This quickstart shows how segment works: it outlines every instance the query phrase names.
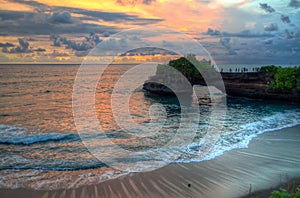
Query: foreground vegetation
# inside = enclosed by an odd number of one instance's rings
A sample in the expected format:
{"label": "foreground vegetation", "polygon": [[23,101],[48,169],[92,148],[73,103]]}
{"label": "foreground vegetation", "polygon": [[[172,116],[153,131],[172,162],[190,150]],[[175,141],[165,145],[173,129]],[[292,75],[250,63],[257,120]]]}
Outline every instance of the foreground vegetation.
{"label": "foreground vegetation", "polygon": [[272,66],[265,66],[260,68],[260,71],[268,73],[274,76],[274,81],[270,82],[269,83],[269,87],[275,90],[289,90],[298,87],[300,87],[300,67],[289,67],[285,68],[278,66],[270,65]]}
{"label": "foreground vegetation", "polygon": [[270,190],[272,189],[267,189],[260,191],[259,191],[252,193],[252,189],[250,184],[250,186],[248,195],[247,195],[242,198],[259,198],[263,197],[276,198],[300,198],[300,179],[298,178],[290,180],[288,183],[286,183],[280,184],[276,189]]}
{"label": "foreground vegetation", "polygon": [[277,190],[272,192],[271,196],[269,197],[272,198],[300,198],[300,188],[298,188],[294,191],[296,192],[291,192],[290,194],[287,190],[283,189],[280,189],[278,192]]}

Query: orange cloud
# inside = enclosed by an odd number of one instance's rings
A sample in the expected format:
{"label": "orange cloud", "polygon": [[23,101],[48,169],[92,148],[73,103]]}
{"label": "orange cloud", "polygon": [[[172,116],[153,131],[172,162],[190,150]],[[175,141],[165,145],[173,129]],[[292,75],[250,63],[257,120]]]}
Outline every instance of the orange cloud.
{"label": "orange cloud", "polygon": [[[198,36],[200,32],[206,31],[208,27],[219,29],[223,21],[222,16],[223,5],[215,1],[209,4],[195,0],[158,0],[154,1],[149,4],[142,3],[142,1],[134,0],[130,0],[125,4],[116,3],[116,0],[96,0],[80,1],[50,0],[37,0],[37,2],[51,6],[59,6],[106,12],[116,12],[134,15],[143,18],[163,19],[163,21],[157,23],[154,25],[165,26],[180,31],[193,34]],[[31,57],[32,61],[45,61],[49,59],[49,61],[53,59],[50,55],[56,49],[51,43],[47,36],[46,41],[39,39],[39,41],[31,42],[31,44],[34,48],[38,46],[47,49],[43,60],[36,60]],[[7,0],[0,0],[3,5],[0,9],[20,11],[34,11],[34,7],[19,3],[14,3]],[[98,20],[98,21],[86,19],[84,22],[107,26],[114,26],[126,29],[133,27],[132,23],[120,22],[113,20]],[[82,17],[83,15],[71,13],[72,17]],[[69,57],[59,57],[57,58],[66,60],[70,58]],[[13,59],[17,59],[14,54],[9,54]],[[72,52],[66,51],[71,55],[70,57],[73,57]],[[161,42],[161,36],[156,40]]]}
{"label": "orange cloud", "polygon": [[9,0],[0,0],[0,10],[4,10],[17,11],[32,11],[33,9],[29,6],[22,4],[17,3],[8,1]]}
{"label": "orange cloud", "polygon": [[143,5],[138,4],[132,5],[131,4],[125,5],[119,4],[114,0],[100,0],[102,1],[97,0],[79,1],[73,0],[75,1],[55,0],[37,0],[37,2],[43,3],[52,6],[59,6],[77,8],[85,9],[90,10],[95,10],[111,12],[133,13],[138,13],[141,17],[151,17],[143,8],[142,10]]}
{"label": "orange cloud", "polygon": [[220,10],[220,6],[215,6],[213,7],[207,6],[207,3],[200,2],[196,2],[192,0],[188,0],[185,2],[177,0],[162,3],[156,2],[153,6],[144,8],[146,9],[155,16],[156,16],[165,20],[160,24],[170,27],[174,28],[178,30],[187,31],[202,31],[207,30],[208,27],[216,27],[218,24],[218,20],[220,17],[221,12]]}
{"label": "orange cloud", "polygon": [[[209,27],[218,28],[222,7],[217,1],[209,4],[204,2],[192,0],[157,0],[147,4],[144,3],[140,0],[123,0],[121,4],[114,0],[100,0],[77,1],[55,0],[37,0],[37,2],[52,6],[60,6],[78,8],[97,11],[114,12],[118,12],[136,15],[145,18],[158,18],[164,20],[158,24],[186,32],[191,32],[204,31]],[[5,3],[4,9],[23,9],[32,10],[32,7],[10,2],[6,0],[0,0]],[[133,27],[126,24],[115,24],[111,22],[105,22],[105,25],[116,26],[127,28]],[[99,25],[103,23],[103,21],[99,21]],[[242,3],[248,1],[245,0]]]}

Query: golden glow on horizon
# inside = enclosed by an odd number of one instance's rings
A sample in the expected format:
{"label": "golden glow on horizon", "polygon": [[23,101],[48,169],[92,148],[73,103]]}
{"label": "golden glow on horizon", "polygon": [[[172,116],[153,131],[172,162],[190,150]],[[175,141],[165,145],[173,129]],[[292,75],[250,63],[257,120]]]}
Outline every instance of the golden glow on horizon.
{"label": "golden glow on horizon", "polygon": [[[33,49],[42,48],[47,50],[42,53],[37,52],[25,53],[0,53],[0,63],[4,63],[27,64],[31,63],[36,64],[53,64],[57,63],[72,64],[81,64],[82,60],[89,60],[94,61],[100,63],[106,58],[105,56],[99,57],[95,56],[79,57],[76,56],[74,51],[70,49],[65,49],[65,46],[60,47],[56,47],[52,45],[52,41],[49,40],[49,36],[44,35],[40,35],[35,37],[36,41],[30,41],[30,49],[35,50]],[[171,58],[178,57],[173,55],[164,55],[156,54],[154,55],[149,55],[119,56],[115,57],[114,63],[123,64],[121,63],[132,64],[146,62],[158,62],[165,63]],[[18,40],[19,36],[0,36],[0,41],[4,43],[8,42],[16,45],[17,46],[19,45]],[[76,37],[68,37],[68,38],[77,42],[80,42],[84,40],[83,34],[80,38],[78,34]],[[30,38],[28,37],[21,37],[26,40]],[[67,37],[69,35],[60,35],[63,37]],[[108,60],[111,60],[111,57],[107,57]],[[159,40],[159,38],[156,39]]]}

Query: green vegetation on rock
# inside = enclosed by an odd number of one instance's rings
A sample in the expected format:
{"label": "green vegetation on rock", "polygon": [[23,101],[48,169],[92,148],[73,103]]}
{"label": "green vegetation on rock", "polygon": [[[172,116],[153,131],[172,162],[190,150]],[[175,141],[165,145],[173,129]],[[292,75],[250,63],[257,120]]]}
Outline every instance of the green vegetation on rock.
{"label": "green vegetation on rock", "polygon": [[274,80],[273,81],[269,83],[269,87],[275,90],[289,90],[300,86],[300,67],[289,67],[285,68],[278,66],[270,65],[272,66],[267,66],[261,67],[260,71],[263,72],[269,73],[274,76]]}
{"label": "green vegetation on rock", "polygon": [[270,197],[271,198],[300,198],[300,188],[297,188],[295,193],[289,193],[284,189],[280,189],[280,191],[273,191]]}
{"label": "green vegetation on rock", "polygon": [[172,73],[172,71],[167,67],[169,66],[177,70],[177,72],[181,73],[183,75],[192,83],[196,81],[201,76],[200,72],[213,69],[213,68],[210,61],[207,61],[204,59],[200,61],[196,59],[195,55],[190,54],[185,57],[181,57],[177,59],[169,61],[168,65],[158,65],[156,74],[159,75],[167,75],[172,76],[170,75],[176,76],[176,72]]}

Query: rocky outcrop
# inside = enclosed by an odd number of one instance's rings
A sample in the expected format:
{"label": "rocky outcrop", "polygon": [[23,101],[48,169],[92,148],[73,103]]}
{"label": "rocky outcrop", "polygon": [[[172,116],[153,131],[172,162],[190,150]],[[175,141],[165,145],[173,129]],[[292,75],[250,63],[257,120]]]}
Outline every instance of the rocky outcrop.
{"label": "rocky outcrop", "polygon": [[197,97],[198,103],[200,104],[204,104],[219,103],[223,102],[226,96],[227,95],[220,90],[213,86],[206,86],[198,85],[194,85],[193,87],[193,91]]}
{"label": "rocky outcrop", "polygon": [[[231,96],[244,97],[256,99],[274,100],[292,102],[296,103],[300,103],[300,88],[298,87],[293,89],[287,90],[277,90],[271,89],[267,84],[274,80],[272,74],[265,73],[261,72],[252,72],[250,73],[221,73],[223,80],[226,92],[227,95]],[[166,89],[164,85],[158,83],[154,83],[150,81],[146,81],[143,86],[145,90],[161,95],[170,95],[174,94],[170,89]],[[191,84],[207,85],[202,77],[198,77],[200,78],[195,81],[198,81]],[[210,83],[210,84],[214,85],[218,88],[220,86],[218,81]],[[187,90],[189,94],[191,90]],[[182,92],[186,92],[183,89]]]}
{"label": "rocky outcrop", "polygon": [[245,97],[249,98],[258,99],[277,100],[282,101],[287,101],[291,102],[300,103],[300,88],[298,87],[293,89],[287,90],[275,90],[270,88],[268,84],[269,83],[274,80],[272,75],[266,73],[258,72],[253,73],[222,73],[222,75],[226,91],[227,94],[231,96]]}

